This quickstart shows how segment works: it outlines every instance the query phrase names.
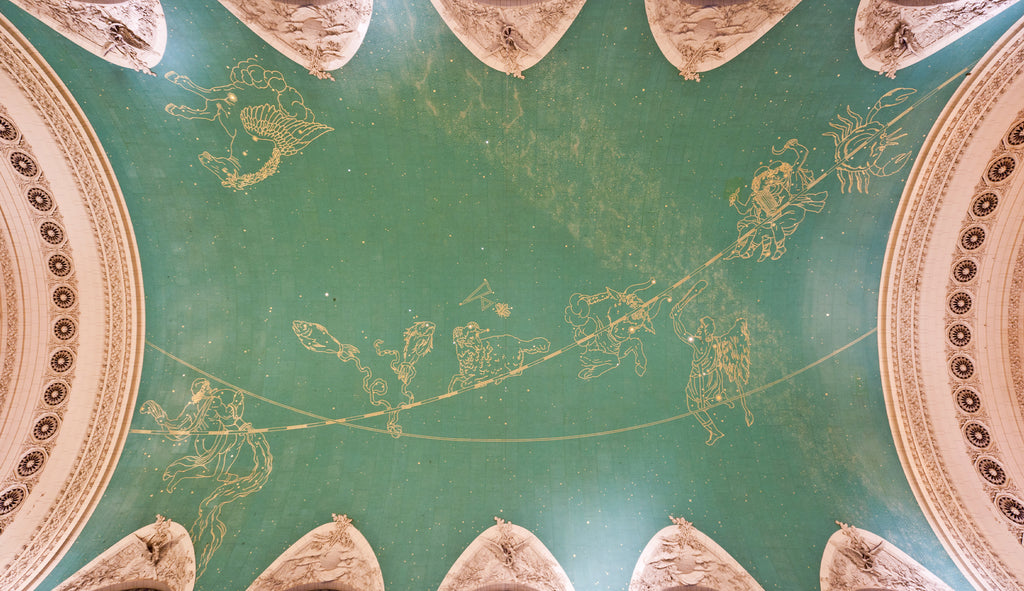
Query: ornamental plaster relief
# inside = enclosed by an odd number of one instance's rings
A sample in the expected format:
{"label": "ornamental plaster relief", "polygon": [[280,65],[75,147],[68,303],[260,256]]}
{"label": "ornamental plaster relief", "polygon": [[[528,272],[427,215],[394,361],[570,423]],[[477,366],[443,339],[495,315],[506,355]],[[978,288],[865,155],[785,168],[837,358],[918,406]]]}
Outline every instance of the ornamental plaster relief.
{"label": "ornamental plaster relief", "polygon": [[764,35],[799,4],[800,0],[752,0],[724,3],[671,0],[645,0],[646,12],[653,36],[662,52],[685,80],[700,81],[700,74],[723,65],[744,51]]}
{"label": "ornamental plaster relief", "polygon": [[646,545],[634,569],[628,591],[658,591],[689,586],[737,591],[764,591],[752,577],[731,555],[704,533],[699,531],[685,519],[671,517],[673,525],[662,529]]}
{"label": "ornamental plaster relief", "polygon": [[56,587],[55,591],[92,591],[111,587],[125,589],[148,587],[166,589],[173,591],[192,591],[196,579],[195,558],[192,542],[187,531],[179,524],[157,515],[156,522],[137,530],[121,540]]}
{"label": "ornamental plaster relief", "polygon": [[519,78],[523,77],[522,72],[540,61],[555,45],[575,19],[586,0],[541,0],[512,5],[500,5],[479,0],[430,0],[444,21],[458,38],[474,55],[488,66]]}
{"label": "ornamental plaster relief", "polygon": [[1014,4],[1018,0],[955,0],[944,2],[914,3],[895,0],[861,0],[855,21],[855,41],[859,57],[864,65],[890,78],[894,78],[897,71],[916,63],[949,45],[1003,10]]}
{"label": "ornamental plaster relief", "polygon": [[273,562],[249,587],[247,591],[284,591],[300,585],[312,589],[328,588],[355,589],[370,591],[384,591],[384,583],[380,567],[372,548],[365,538],[352,524],[352,520],[345,515],[333,515],[333,522],[319,526],[301,538]]}
{"label": "ornamental plaster relief", "polygon": [[1012,366],[1002,322],[991,321],[1009,306],[1005,289],[992,282],[1008,275],[1020,216],[1014,213],[1021,193],[1011,176],[1017,158],[1004,143],[1020,118],[1019,97],[1024,91],[1024,24],[1022,20],[978,63],[931,130],[905,189],[887,251],[879,311],[880,354],[885,395],[896,447],[916,497],[937,534],[959,566],[979,589],[1024,588],[1024,553],[1018,519],[1020,468],[1008,451],[1021,448],[1021,437],[1008,427],[1020,410],[1001,383]]}
{"label": "ornamental plaster relief", "polygon": [[851,591],[867,589],[888,589],[904,591],[952,591],[946,584],[902,551],[876,534],[837,522],[840,528],[828,541],[822,557],[820,576],[822,591]]}
{"label": "ornamental plaster relief", "polygon": [[0,247],[0,284],[4,301],[16,300],[16,321],[4,314],[0,355],[4,429],[0,445],[0,490],[3,509],[0,537],[0,589],[17,591],[35,586],[56,563],[89,516],[103,492],[128,431],[141,364],[143,310],[140,267],[126,209],[111,168],[90,126],[55,74],[7,20],[0,18],[0,153],[0,212],[9,231]]}
{"label": "ornamental plaster relief", "polygon": [[311,75],[324,79],[335,79],[329,72],[339,69],[351,60],[362,43],[367,31],[372,13],[373,0],[335,0],[303,2],[289,2],[278,0],[219,0],[227,9],[265,41],[286,56],[307,69]]}
{"label": "ornamental plaster relief", "polygon": [[163,10],[159,0],[123,0],[119,2],[88,2],[73,0],[11,0],[17,5],[71,41],[111,63],[153,75],[152,69],[162,58],[166,44],[167,33]]}
{"label": "ornamental plaster relief", "polygon": [[487,529],[471,543],[456,561],[440,585],[437,591],[463,591],[469,589],[496,588],[525,588],[534,591],[572,591],[572,584],[558,562],[537,537],[524,528],[495,517],[496,525]]}

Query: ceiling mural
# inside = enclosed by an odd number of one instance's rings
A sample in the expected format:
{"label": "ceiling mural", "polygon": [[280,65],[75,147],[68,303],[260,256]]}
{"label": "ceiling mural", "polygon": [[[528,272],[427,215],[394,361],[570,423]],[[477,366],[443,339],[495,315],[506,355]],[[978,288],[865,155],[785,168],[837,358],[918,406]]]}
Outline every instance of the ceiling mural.
{"label": "ceiling mural", "polygon": [[[876,533],[956,590],[970,589],[906,477],[889,423],[878,349],[878,305],[886,245],[904,184],[934,122],[982,57],[1024,11],[1010,6],[936,57],[901,66],[896,82],[863,65],[857,51],[855,2],[747,2],[774,15],[774,27],[749,27],[736,2],[686,11],[734,15],[735,26],[702,16],[692,30],[649,19],[654,2],[439,0],[309,3],[163,2],[168,43],[152,77],[114,66],[74,45],[11,2],[0,0],[0,11],[45,57],[96,130],[130,212],[145,286],[145,353],[128,435],[105,493],[61,560],[49,556],[41,589],[53,589],[158,514],[182,526],[195,551],[195,589],[287,588],[289,582],[363,581],[375,589],[429,589],[501,582],[527,587],[538,571],[550,589],[611,589],[734,580],[751,589],[818,589],[822,555],[838,520]],[[709,26],[728,38],[727,59],[681,64],[665,59],[663,34],[709,44]],[[272,9],[293,14],[285,25],[266,17]],[[1000,492],[982,509],[996,515]]]}

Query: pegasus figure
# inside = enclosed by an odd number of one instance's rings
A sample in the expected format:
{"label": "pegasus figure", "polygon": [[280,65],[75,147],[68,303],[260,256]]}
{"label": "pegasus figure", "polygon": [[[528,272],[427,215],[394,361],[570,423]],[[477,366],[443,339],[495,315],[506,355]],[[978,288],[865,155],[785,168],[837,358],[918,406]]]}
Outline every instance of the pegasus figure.
{"label": "pegasus figure", "polygon": [[229,84],[204,89],[189,78],[172,71],[164,75],[167,80],[203,99],[202,107],[171,104],[165,106],[166,113],[185,119],[215,121],[221,125],[229,140],[225,156],[216,156],[205,150],[199,156],[200,163],[217,176],[225,187],[241,190],[258,183],[276,173],[283,158],[297,154],[317,138],[334,129],[315,121],[314,113],[305,106],[302,95],[287,83],[280,71],[267,70],[251,58],[238,63],[231,71]]}

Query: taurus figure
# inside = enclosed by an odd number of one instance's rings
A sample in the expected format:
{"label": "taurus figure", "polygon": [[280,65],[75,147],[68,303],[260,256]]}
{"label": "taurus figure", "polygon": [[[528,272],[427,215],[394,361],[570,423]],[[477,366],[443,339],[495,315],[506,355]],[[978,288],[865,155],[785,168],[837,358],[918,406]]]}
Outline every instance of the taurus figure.
{"label": "taurus figure", "polygon": [[595,378],[619,366],[620,362],[629,355],[633,355],[636,376],[643,376],[647,366],[647,360],[639,333],[647,332],[654,334],[653,320],[659,312],[661,300],[646,303],[636,294],[654,285],[656,281],[652,280],[631,286],[620,292],[608,286],[605,291],[593,295],[573,294],[565,311],[565,320],[573,326],[574,338],[584,349],[581,353],[582,368],[578,375],[582,379]]}
{"label": "taurus figure", "polygon": [[[302,95],[287,83],[280,72],[265,69],[251,58],[237,64],[230,72],[230,84],[205,88],[196,84],[186,76],[171,71],[164,75],[166,79],[201,98],[203,103],[201,108],[169,104],[164,108],[168,113],[177,117],[219,122],[229,139],[226,156],[215,156],[206,150],[198,158],[204,166],[220,178],[223,186],[239,190],[255,184],[276,173],[282,158],[296,154],[321,135],[334,129],[316,122],[313,114],[304,104]],[[254,170],[244,170],[240,157],[255,162],[249,166]],[[269,155],[263,146],[270,144]]]}

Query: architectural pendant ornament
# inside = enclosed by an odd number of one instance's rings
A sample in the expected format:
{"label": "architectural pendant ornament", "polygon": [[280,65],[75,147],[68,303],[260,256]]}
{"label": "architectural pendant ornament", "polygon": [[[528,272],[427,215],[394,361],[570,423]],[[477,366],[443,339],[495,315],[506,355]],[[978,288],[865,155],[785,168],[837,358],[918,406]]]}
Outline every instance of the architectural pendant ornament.
{"label": "architectural pendant ornament", "polygon": [[799,4],[800,0],[751,0],[736,2],[712,2],[688,0],[645,0],[647,17],[654,38],[665,57],[678,69],[685,80],[700,81],[700,74],[722,65],[740,54],[765,34]]}
{"label": "architectural pendant ornament", "polygon": [[518,3],[512,6],[503,6],[481,0],[430,0],[445,22],[465,46],[486,65],[518,78],[523,78],[522,72],[537,63],[551,50],[575,19],[586,0],[540,0]]}
{"label": "architectural pendant ornament", "polygon": [[155,523],[142,528],[124,538],[59,585],[54,591],[93,591],[97,589],[165,588],[171,591],[192,591],[196,575],[194,553],[192,543],[186,530],[180,525],[157,514]]}
{"label": "architectural pendant ornament", "polygon": [[863,65],[893,79],[897,71],[916,63],[949,45],[1000,12],[1014,4],[1018,0],[955,0],[920,2],[904,0],[861,0],[855,20],[855,44]]}
{"label": "architectural pendant ornament", "polygon": [[111,63],[153,75],[152,68],[163,58],[168,32],[160,0],[124,0],[120,2],[88,2],[73,0],[11,0],[17,5],[71,41]]}
{"label": "architectural pendant ornament", "polygon": [[384,591],[384,583],[380,567],[372,548],[365,538],[352,524],[352,520],[345,515],[332,514],[333,521],[318,527],[306,534],[281,555],[253,582],[247,591],[281,591],[300,587],[306,589],[357,589],[363,591]]}
{"label": "architectural pendant ornament", "polygon": [[329,72],[339,69],[351,60],[364,40],[372,13],[373,0],[310,0],[306,2],[291,2],[279,0],[219,0],[226,8],[261,38],[284,55],[306,68],[316,78],[335,80]]}
{"label": "architectural pendant ornament", "polygon": [[536,591],[573,591],[573,586],[557,561],[537,537],[524,528],[510,523],[499,517],[495,517],[496,525],[487,529],[470,544],[454,564],[439,587],[438,591],[462,591],[471,589],[526,588]]}
{"label": "architectural pendant ornament", "polygon": [[820,575],[821,591],[844,591],[862,589],[888,589],[904,591],[952,591],[946,584],[895,546],[874,534],[837,521],[840,528],[828,541],[822,559]]}
{"label": "architectural pendant ornament", "polygon": [[634,569],[628,591],[659,591],[691,586],[734,591],[762,591],[762,587],[752,577],[737,561],[709,537],[695,528],[692,523],[683,518],[670,517],[673,525],[663,528],[646,545]]}

